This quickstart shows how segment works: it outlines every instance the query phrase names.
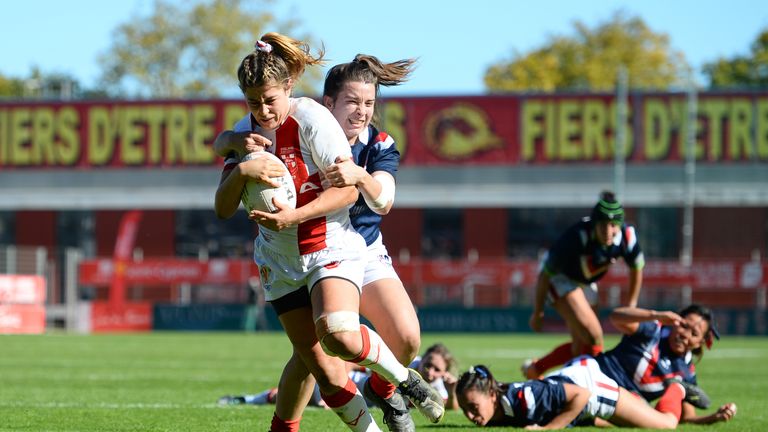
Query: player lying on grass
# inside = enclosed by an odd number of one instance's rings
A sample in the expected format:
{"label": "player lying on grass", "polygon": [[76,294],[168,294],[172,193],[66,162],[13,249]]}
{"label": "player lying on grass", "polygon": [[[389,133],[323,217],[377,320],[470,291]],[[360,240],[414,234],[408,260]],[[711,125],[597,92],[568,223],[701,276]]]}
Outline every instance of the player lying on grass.
{"label": "player lying on grass", "polygon": [[[457,363],[451,352],[440,342],[429,347],[422,356],[417,356],[409,366],[409,367],[418,371],[430,385],[438,391],[445,401],[445,409],[457,409],[458,405],[455,395],[456,383]],[[233,395],[222,396],[217,402],[222,405],[235,405],[244,404],[257,405],[272,404],[276,402],[278,391],[276,387],[255,394]],[[348,364],[350,377],[362,391],[364,385],[371,375],[369,370],[361,370],[352,364]],[[319,390],[315,385],[315,390],[310,401],[310,406],[325,407],[325,404],[320,397]]]}
{"label": "player lying on grass", "polygon": [[540,380],[505,383],[496,381],[487,367],[481,365],[475,366],[461,376],[457,386],[457,397],[461,408],[468,419],[479,426],[510,426],[531,429],[562,429],[570,426],[593,425],[596,419],[601,419],[617,426],[656,429],[674,429],[678,424],[681,414],[681,402],[686,394],[686,389],[679,383],[670,384],[654,409],[644,400],[625,389],[601,372],[593,357],[581,356],[572,360],[563,368]]}
{"label": "player lying on grass", "polygon": [[610,321],[624,335],[616,347],[596,357],[600,370],[620,385],[650,402],[660,397],[671,382],[678,381],[688,389],[682,408],[681,422],[704,424],[730,420],[736,412],[736,405],[731,403],[720,406],[717,411],[709,415],[697,416],[695,408],[705,409],[709,407],[709,398],[697,385],[695,366],[703,357],[704,346],[710,349],[714,341],[720,337],[711,310],[701,305],[693,304],[678,312],[650,310],[632,307],[617,308],[610,314]]}

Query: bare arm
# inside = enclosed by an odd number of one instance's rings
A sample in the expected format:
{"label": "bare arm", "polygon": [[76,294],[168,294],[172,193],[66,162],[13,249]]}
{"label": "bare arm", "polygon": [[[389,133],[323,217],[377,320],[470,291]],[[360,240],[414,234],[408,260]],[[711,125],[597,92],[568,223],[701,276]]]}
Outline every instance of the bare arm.
{"label": "bare arm", "polygon": [[445,410],[455,410],[459,409],[458,398],[457,400],[456,393],[457,379],[454,375],[447,371],[443,377],[443,380],[448,396],[447,400],[445,402]]}
{"label": "bare arm", "polygon": [[682,319],[677,313],[670,311],[659,311],[634,307],[619,307],[612,311],[609,318],[615,328],[624,334],[634,334],[637,330],[641,322],[652,321],[657,320],[666,325],[677,325]]}
{"label": "bare arm", "polygon": [[549,275],[543,270],[539,274],[537,281],[534,304],[534,309],[529,321],[530,327],[536,332],[541,331],[542,322],[544,314],[544,308],[548,287],[550,283]]}
{"label": "bare arm", "polygon": [[242,173],[238,164],[231,170],[223,172],[220,179],[220,182],[215,195],[215,203],[214,207],[216,216],[221,219],[226,219],[231,217],[238,209],[243,188],[248,179]]}
{"label": "bare arm", "polygon": [[285,172],[285,168],[282,164],[266,158],[258,158],[237,164],[232,170],[223,172],[215,196],[215,212],[218,217],[224,219],[231,217],[238,209],[243,189],[247,181],[252,179],[256,181],[277,186],[279,185],[270,178],[282,176]]}
{"label": "bare arm", "polygon": [[[393,176],[387,172],[383,171],[376,171],[370,174],[362,167],[356,164],[347,156],[337,160],[337,163],[330,167],[326,173],[326,177],[334,187],[356,186],[363,195],[370,208],[376,213],[382,215],[388,214],[391,209],[394,202],[394,189],[395,181]],[[369,203],[375,203],[381,196],[382,203],[378,206],[373,206]]]}
{"label": "bare arm", "polygon": [[245,154],[257,151],[261,151],[271,145],[271,141],[261,135],[251,132],[235,132],[231,130],[225,130],[217,136],[213,143],[214,152],[219,156],[224,157],[228,156],[230,152],[235,152],[239,157],[243,157]]}
{"label": "bare arm", "polygon": [[641,289],[643,277],[642,268],[639,269],[631,268],[629,272],[629,293],[628,306],[632,307],[636,307],[638,302],[640,290]]}
{"label": "bare arm", "polygon": [[273,230],[279,231],[286,228],[330,213],[353,204],[358,199],[358,193],[356,187],[351,186],[342,188],[330,188],[320,193],[317,198],[303,206],[296,209],[291,208],[282,203],[274,202],[278,210],[276,213],[270,213],[254,210],[250,212],[249,219],[253,220]]}
{"label": "bare arm", "polygon": [[735,403],[730,403],[723,405],[716,411],[709,415],[697,416],[695,409],[692,405],[684,402],[683,405],[683,410],[681,419],[681,423],[701,424],[706,425],[721,422],[726,422],[731,420],[736,414],[737,408]]}
{"label": "bare arm", "polygon": [[566,404],[563,410],[547,424],[542,426],[541,429],[562,429],[566,427],[582,412],[588,401],[591,393],[588,389],[571,384],[564,384],[566,399]]}

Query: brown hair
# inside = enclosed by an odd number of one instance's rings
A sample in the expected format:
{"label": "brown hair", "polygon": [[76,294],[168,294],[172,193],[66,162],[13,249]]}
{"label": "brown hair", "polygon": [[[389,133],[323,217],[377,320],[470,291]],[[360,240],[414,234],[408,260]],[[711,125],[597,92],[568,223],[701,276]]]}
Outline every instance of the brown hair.
{"label": "brown hair", "polygon": [[455,375],[457,371],[457,361],[453,354],[448,349],[444,344],[440,343],[436,343],[427,348],[422,357],[422,359],[432,354],[440,355],[444,359],[446,363],[446,370],[453,375]]}
{"label": "brown hair", "polygon": [[502,395],[506,389],[506,385],[497,382],[488,368],[483,365],[476,365],[470,367],[468,371],[464,373],[459,377],[456,388],[456,394],[460,405],[462,409],[467,408],[462,404],[465,400],[464,395],[468,390],[475,390],[483,394],[492,395],[490,394]]}
{"label": "brown hair", "polygon": [[255,45],[255,49],[243,59],[238,69],[237,74],[241,91],[245,92],[249,88],[259,87],[269,84],[284,84],[291,79],[295,80],[299,78],[307,65],[317,65],[323,63],[324,50],[322,47],[316,56],[311,55],[309,46],[305,42],[299,41],[278,33],[270,32],[262,36],[259,42]]}
{"label": "brown hair", "polygon": [[379,93],[379,86],[396,86],[406,81],[413,70],[416,59],[404,59],[389,63],[383,63],[375,56],[363,54],[357,54],[352,62],[344,63],[333,66],[326,75],[323,95],[328,96],[335,100],[344,84],[350,81],[374,84],[377,96]]}

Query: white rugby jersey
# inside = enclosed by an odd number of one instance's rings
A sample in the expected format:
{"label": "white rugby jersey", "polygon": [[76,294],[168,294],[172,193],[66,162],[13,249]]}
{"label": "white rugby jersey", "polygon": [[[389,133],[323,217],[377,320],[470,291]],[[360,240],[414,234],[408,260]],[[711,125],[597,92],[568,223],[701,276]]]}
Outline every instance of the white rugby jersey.
{"label": "white rugby jersey", "polygon": [[[253,131],[271,140],[273,144],[266,149],[279,157],[285,164],[293,179],[297,195],[297,208],[307,204],[316,198],[321,191],[331,187],[323,175],[339,156],[345,155],[351,157],[351,149],[343,131],[329,110],[310,98],[290,98],[291,107],[289,116],[281,126],[275,130],[262,130],[250,113],[232,127],[235,132]],[[349,218],[349,205],[325,216],[316,218],[280,231],[274,231],[260,225],[259,232],[261,242],[282,255],[303,255],[324,249],[333,244],[342,232],[353,231]],[[229,156],[225,162],[225,170],[240,161]]]}

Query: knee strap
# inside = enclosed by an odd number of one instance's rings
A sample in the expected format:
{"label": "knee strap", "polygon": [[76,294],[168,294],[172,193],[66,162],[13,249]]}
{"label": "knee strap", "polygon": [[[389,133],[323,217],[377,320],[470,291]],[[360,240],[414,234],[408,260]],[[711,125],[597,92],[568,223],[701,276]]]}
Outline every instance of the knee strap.
{"label": "knee strap", "polygon": [[337,355],[330,351],[324,342],[324,338],[331,334],[343,332],[360,332],[360,321],[358,312],[344,311],[336,311],[320,317],[315,322],[316,331],[319,342],[322,348],[328,355]]}

